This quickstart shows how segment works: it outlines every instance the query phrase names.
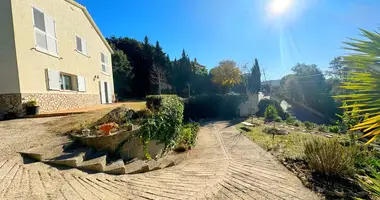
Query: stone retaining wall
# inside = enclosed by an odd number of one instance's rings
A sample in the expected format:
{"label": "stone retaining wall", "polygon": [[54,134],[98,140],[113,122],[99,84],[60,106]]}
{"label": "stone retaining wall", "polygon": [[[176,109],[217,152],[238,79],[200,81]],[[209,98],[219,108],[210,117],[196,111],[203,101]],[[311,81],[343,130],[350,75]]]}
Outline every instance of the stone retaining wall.
{"label": "stone retaining wall", "polygon": [[0,94],[0,121],[4,116],[4,115],[10,112],[12,112],[16,114],[17,115],[21,115],[23,111],[22,112],[21,98],[21,94]]}
{"label": "stone retaining wall", "polygon": [[71,109],[86,107],[100,104],[100,98],[99,94],[85,94],[81,93],[71,94],[47,93],[23,93],[21,94],[0,94],[0,117],[7,113],[12,112],[19,116],[24,116],[25,112],[22,104],[27,102],[31,100],[36,100],[40,108],[40,113]]}
{"label": "stone retaining wall", "polygon": [[72,109],[86,107],[100,104],[100,94],[80,94],[82,93],[74,94],[60,94],[54,93],[56,94],[43,93],[39,94],[23,93],[21,95],[22,99],[22,103],[25,103],[31,100],[36,100],[40,108],[40,113],[43,113],[55,111]]}

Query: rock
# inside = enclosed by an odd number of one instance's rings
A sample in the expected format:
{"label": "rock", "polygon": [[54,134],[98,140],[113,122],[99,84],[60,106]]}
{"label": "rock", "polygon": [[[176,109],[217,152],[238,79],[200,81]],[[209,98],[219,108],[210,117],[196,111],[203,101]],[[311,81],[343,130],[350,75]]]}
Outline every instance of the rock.
{"label": "rock", "polygon": [[246,122],[242,122],[243,125],[252,127],[255,126],[251,123]]}
{"label": "rock", "polygon": [[295,128],[291,128],[291,130],[295,130]]}
{"label": "rock", "polygon": [[325,137],[330,138],[332,138],[332,136],[327,134],[326,136],[325,134]]}
{"label": "rock", "polygon": [[302,130],[302,132],[308,132],[306,130]]}
{"label": "rock", "polygon": [[120,124],[124,124],[126,121],[126,120],[131,118],[134,112],[134,111],[128,108],[124,107],[117,107],[108,113],[100,119],[95,123],[95,126],[107,123],[114,122],[120,125]]}

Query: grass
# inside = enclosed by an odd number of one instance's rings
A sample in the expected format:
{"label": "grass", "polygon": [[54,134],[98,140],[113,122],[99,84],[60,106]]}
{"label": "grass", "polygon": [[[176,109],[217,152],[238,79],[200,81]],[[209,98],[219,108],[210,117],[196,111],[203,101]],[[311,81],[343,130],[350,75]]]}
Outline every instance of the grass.
{"label": "grass", "polygon": [[[282,125],[287,126],[285,123],[276,123],[276,128],[285,129],[290,133],[287,135],[276,135],[273,140],[272,135],[263,132],[264,127],[274,127],[270,125],[265,125],[254,127],[249,128],[250,131],[245,131],[241,129],[243,125],[238,126],[239,131],[243,132],[252,140],[257,144],[264,149],[273,153],[276,157],[283,158],[302,159],[304,156],[304,143],[314,137],[318,137],[325,138],[324,134],[313,134],[304,132],[297,130],[293,130],[281,127],[279,126]],[[347,136],[342,136],[335,134],[329,134],[336,138],[340,140],[345,140]]]}
{"label": "grass", "polygon": [[91,124],[95,122],[101,118],[109,112],[118,106],[123,106],[127,107],[136,111],[145,108],[145,102],[143,101],[134,101],[132,102],[126,102],[122,104],[111,105],[101,109],[82,113],[80,114],[75,114],[62,117],[47,123],[47,125],[52,132],[60,134],[65,134],[69,132],[76,131],[83,129],[87,125]]}
{"label": "grass", "polygon": [[305,141],[312,137],[311,133],[293,132],[288,135],[276,135],[273,141],[272,135],[263,132],[263,126],[259,127],[255,127],[250,129],[252,130],[244,133],[248,136],[256,143],[261,147],[267,151],[271,151],[275,154],[282,157],[299,158],[303,156],[303,152],[304,148],[303,145]]}

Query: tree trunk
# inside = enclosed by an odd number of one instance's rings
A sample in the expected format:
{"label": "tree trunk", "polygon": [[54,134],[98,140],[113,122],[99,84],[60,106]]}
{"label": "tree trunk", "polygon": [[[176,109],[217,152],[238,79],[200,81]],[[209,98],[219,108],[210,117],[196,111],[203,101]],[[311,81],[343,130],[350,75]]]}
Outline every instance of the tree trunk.
{"label": "tree trunk", "polygon": [[158,85],[159,89],[158,87],[159,95],[161,95],[161,83],[160,79]]}

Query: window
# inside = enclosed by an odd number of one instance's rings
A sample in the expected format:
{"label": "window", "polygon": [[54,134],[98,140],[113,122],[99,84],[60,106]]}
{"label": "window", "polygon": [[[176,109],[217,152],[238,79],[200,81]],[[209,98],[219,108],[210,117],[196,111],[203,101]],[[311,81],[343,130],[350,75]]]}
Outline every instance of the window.
{"label": "window", "polygon": [[56,35],[56,25],[55,20],[51,17],[47,15],[42,11],[34,7],[33,8],[33,19],[34,31],[36,43],[36,49],[53,55],[58,56],[57,38]]}
{"label": "window", "polygon": [[104,55],[106,54],[101,53],[101,59],[102,71],[106,73],[109,73],[108,60],[108,56]]}
{"label": "window", "polygon": [[53,69],[46,69],[48,81],[48,89],[51,90],[61,91],[62,90],[69,91],[67,90],[73,91],[86,92],[86,78],[81,76],[70,74]]}
{"label": "window", "polygon": [[61,74],[60,78],[61,86],[61,90],[74,90],[73,86],[72,77],[72,76],[64,74]]}
{"label": "window", "polygon": [[76,36],[76,50],[81,53],[85,55],[88,55],[87,48],[87,43],[84,39],[79,36]]}

